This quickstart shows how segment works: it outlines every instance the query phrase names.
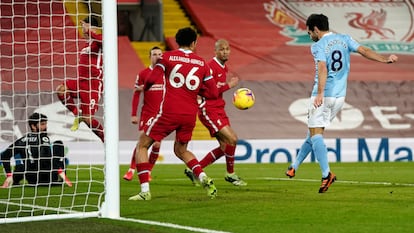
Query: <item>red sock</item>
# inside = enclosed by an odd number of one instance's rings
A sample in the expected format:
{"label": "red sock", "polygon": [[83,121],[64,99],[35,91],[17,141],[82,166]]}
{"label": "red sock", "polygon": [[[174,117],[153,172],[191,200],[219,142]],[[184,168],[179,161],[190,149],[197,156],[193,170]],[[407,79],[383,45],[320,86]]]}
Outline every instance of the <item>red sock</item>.
{"label": "red sock", "polygon": [[74,102],[74,98],[68,93],[64,94],[57,94],[57,95],[59,99],[66,108],[70,111],[77,117],[79,112],[77,107]]}
{"label": "red sock", "polygon": [[133,151],[130,165],[130,169],[136,169],[135,154],[136,156],[136,146]]}
{"label": "red sock", "polygon": [[103,143],[104,141],[104,132],[103,127],[99,121],[94,118],[92,118],[91,126],[90,127],[94,133],[95,134],[100,138]]}
{"label": "red sock", "polygon": [[149,182],[149,177],[150,169],[151,165],[148,163],[139,163],[135,165],[137,166],[136,167],[138,176],[140,183],[140,184]]}
{"label": "red sock", "polygon": [[234,163],[235,159],[234,154],[235,154],[236,146],[231,146],[233,145],[226,144],[224,154],[225,152],[226,164],[227,172],[231,174],[232,173],[234,173]]}
{"label": "red sock", "polygon": [[224,155],[224,153],[219,146],[208,153],[200,162],[201,167],[204,168],[211,164],[222,156]]}
{"label": "red sock", "polygon": [[149,162],[152,166],[151,169],[152,171],[152,169],[155,164],[157,160],[159,155],[159,152],[160,148],[159,147],[155,147],[153,146],[150,153],[149,158]]}
{"label": "red sock", "polygon": [[199,163],[197,159],[192,159],[194,160],[191,160],[186,164],[188,168],[190,168],[195,176],[196,177],[198,178],[201,172],[202,174],[203,170]]}

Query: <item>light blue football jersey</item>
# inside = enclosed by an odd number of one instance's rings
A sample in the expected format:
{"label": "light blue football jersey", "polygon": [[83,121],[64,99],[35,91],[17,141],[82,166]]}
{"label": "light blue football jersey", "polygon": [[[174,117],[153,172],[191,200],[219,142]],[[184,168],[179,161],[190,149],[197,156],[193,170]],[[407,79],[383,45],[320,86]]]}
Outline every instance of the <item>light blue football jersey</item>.
{"label": "light blue football jersey", "polygon": [[318,87],[318,72],[317,61],[325,61],[327,66],[328,74],[324,94],[325,97],[346,97],[346,92],[348,75],[350,71],[350,56],[351,52],[356,52],[360,44],[353,39],[349,35],[343,34],[337,34],[330,32],[323,36],[320,40],[311,46],[311,50],[315,63],[315,81],[312,93],[312,96],[316,96]]}

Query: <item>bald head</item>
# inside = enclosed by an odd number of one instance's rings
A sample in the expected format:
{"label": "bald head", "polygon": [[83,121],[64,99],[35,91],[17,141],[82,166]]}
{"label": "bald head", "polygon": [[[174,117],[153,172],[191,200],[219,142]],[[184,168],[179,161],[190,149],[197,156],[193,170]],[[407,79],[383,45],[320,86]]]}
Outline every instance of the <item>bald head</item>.
{"label": "bald head", "polygon": [[225,64],[225,62],[229,59],[230,51],[230,47],[228,41],[224,39],[220,39],[215,42],[215,57],[219,60],[221,64]]}

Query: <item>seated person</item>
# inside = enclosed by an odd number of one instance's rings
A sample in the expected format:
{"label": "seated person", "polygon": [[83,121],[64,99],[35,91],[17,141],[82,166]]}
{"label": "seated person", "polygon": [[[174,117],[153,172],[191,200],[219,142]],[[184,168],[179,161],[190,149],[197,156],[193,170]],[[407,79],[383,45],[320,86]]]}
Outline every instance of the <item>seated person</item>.
{"label": "seated person", "polygon": [[[4,151],[0,153],[0,158],[7,177],[2,186],[2,188],[6,188],[12,185],[19,185],[24,178],[30,185],[41,185],[60,184],[64,181],[71,188],[72,184],[65,174],[65,164],[64,145],[62,141],[56,141],[51,143],[47,133],[47,116],[34,112],[29,118],[28,124],[31,130],[32,131],[17,140]],[[15,168],[12,174],[10,159],[13,157],[15,161]]]}

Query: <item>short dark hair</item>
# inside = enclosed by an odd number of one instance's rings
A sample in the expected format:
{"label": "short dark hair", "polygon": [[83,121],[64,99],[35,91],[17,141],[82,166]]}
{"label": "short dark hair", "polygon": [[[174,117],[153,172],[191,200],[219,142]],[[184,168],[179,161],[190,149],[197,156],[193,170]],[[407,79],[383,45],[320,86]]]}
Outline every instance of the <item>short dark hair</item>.
{"label": "short dark hair", "polygon": [[314,30],[315,25],[319,30],[324,31],[329,31],[329,24],[328,17],[322,14],[311,14],[308,18],[306,22],[306,24],[307,28],[311,31],[315,31]]}
{"label": "short dark hair", "polygon": [[155,46],[151,48],[149,52],[150,57],[151,56],[151,52],[154,50],[162,50],[160,47],[156,46]]}
{"label": "short dark hair", "polygon": [[190,27],[187,27],[179,29],[175,36],[176,41],[179,46],[190,46],[192,42],[196,41],[197,37],[197,34],[195,30]]}
{"label": "short dark hair", "polygon": [[39,113],[36,112],[34,113],[33,114],[29,116],[29,120],[28,122],[29,126],[34,125],[35,125],[41,122],[48,121],[48,119],[46,115]]}
{"label": "short dark hair", "polygon": [[93,16],[88,16],[90,17],[86,17],[83,21],[86,23],[88,23],[92,26],[99,27],[98,19],[97,18]]}

